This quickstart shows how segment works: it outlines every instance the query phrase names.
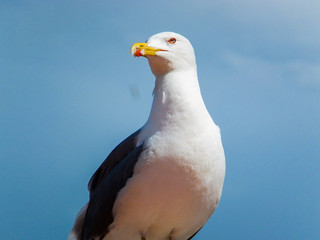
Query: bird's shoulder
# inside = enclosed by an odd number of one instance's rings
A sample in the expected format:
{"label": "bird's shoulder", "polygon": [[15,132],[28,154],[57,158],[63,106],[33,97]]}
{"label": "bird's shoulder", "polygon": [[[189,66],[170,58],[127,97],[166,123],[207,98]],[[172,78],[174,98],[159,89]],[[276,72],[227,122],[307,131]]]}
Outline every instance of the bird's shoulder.
{"label": "bird's shoulder", "polygon": [[105,176],[107,176],[114,167],[123,159],[134,149],[136,148],[137,137],[141,131],[141,129],[139,129],[128,137],[115,147],[104,161],[96,171],[93,175],[89,181],[88,186],[88,191],[93,192]]}

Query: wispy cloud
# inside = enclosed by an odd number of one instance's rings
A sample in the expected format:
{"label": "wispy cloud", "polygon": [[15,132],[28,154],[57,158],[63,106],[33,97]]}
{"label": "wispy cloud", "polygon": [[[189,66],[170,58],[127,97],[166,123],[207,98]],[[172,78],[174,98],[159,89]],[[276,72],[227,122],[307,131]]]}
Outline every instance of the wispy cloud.
{"label": "wispy cloud", "polygon": [[[317,26],[320,21],[320,16],[319,12],[320,6],[320,1],[312,0],[308,1],[292,0],[285,0],[281,1],[275,0],[259,1],[249,0],[239,1],[235,0],[217,1],[204,0],[196,1],[188,0],[184,5],[184,10],[193,9],[192,14],[197,14],[199,18],[203,21],[205,28],[210,29],[216,24],[223,24],[223,29],[230,32],[234,30],[243,32],[243,34],[252,34],[252,37],[260,37],[259,41],[279,41],[294,42],[301,45],[308,45],[317,46],[317,49],[320,50],[320,43],[318,40],[320,37],[320,28]],[[175,8],[180,9],[182,4],[177,1]],[[203,17],[207,15],[211,17]]]}
{"label": "wispy cloud", "polygon": [[222,54],[221,58],[223,62],[231,67],[236,75],[244,81],[261,81],[265,80],[270,81],[287,81],[294,82],[300,84],[306,84],[312,86],[320,87],[320,61],[310,61],[303,59],[295,59],[283,61],[272,61],[254,56],[246,56],[234,53],[229,52]]}

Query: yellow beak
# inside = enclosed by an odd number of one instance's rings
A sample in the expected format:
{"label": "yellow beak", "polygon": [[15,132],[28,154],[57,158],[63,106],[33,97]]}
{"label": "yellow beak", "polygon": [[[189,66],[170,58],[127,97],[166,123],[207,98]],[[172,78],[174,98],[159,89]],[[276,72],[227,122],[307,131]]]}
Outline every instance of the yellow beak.
{"label": "yellow beak", "polygon": [[156,55],[156,52],[161,51],[167,51],[165,50],[159,49],[149,46],[148,47],[148,43],[136,43],[132,45],[131,50],[131,55],[133,55],[137,57],[149,55],[154,56]]}

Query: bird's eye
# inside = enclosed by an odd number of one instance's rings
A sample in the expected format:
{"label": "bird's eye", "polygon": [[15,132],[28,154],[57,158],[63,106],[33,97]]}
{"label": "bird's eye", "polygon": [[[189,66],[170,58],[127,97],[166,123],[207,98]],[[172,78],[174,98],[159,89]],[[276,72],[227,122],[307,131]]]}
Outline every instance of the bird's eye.
{"label": "bird's eye", "polygon": [[176,38],[171,38],[167,41],[171,44],[177,43],[176,42]]}

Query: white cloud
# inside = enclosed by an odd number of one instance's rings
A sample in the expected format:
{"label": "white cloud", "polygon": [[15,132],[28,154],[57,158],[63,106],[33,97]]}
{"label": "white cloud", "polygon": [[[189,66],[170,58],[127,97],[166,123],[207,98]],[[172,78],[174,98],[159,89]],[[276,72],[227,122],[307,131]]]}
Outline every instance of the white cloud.
{"label": "white cloud", "polygon": [[[228,32],[239,31],[244,35],[249,34],[261,41],[292,42],[299,45],[308,45],[317,46],[317,50],[320,51],[320,28],[318,27],[320,20],[320,16],[319,12],[320,6],[320,1],[316,0],[309,0],[305,1],[297,0],[267,0],[263,1],[249,0],[240,1],[236,0],[213,1],[207,0],[194,1],[189,0],[187,4],[186,8],[191,8],[190,14],[197,15],[200,19],[204,16],[211,16],[206,18],[202,25],[197,24],[196,27],[201,27],[206,31],[218,24],[223,25],[221,29]],[[181,3],[177,2],[175,8],[180,11]]]}
{"label": "white cloud", "polygon": [[311,86],[320,87],[320,61],[308,61],[303,59],[282,61],[269,61],[265,59],[255,57],[245,56],[238,54],[228,52],[230,53],[224,53],[221,57],[222,61],[227,65],[231,66],[232,71],[243,81],[255,81],[266,80],[270,81],[274,83],[280,81],[284,81]]}
{"label": "white cloud", "polygon": [[314,86],[320,87],[320,62],[312,62],[296,61],[292,61],[292,62],[285,64],[284,65],[284,69],[293,74],[291,74],[294,78],[294,79],[302,83],[310,84]]}

